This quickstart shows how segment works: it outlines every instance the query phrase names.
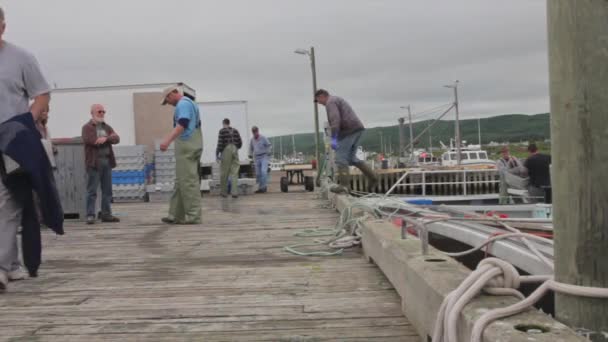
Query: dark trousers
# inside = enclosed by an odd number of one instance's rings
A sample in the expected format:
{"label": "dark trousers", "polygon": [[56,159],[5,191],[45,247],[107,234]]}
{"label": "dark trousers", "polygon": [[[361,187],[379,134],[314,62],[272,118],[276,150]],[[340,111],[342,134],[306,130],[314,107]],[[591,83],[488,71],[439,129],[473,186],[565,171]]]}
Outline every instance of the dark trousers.
{"label": "dark trousers", "polygon": [[102,216],[110,216],[112,213],[111,209],[112,191],[112,172],[108,158],[100,158],[97,164],[97,168],[87,168],[87,174],[88,178],[87,187],[87,216],[96,216],[96,207],[97,192],[100,185],[101,185],[101,191],[102,195],[101,202],[101,210]]}

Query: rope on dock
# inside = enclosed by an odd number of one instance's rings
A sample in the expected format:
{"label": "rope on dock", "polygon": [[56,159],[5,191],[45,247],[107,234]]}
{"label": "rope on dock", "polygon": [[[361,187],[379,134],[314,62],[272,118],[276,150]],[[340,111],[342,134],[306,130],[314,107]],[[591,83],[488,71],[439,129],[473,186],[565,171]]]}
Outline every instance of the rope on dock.
{"label": "rope on dock", "polygon": [[[475,321],[471,335],[471,342],[483,342],[483,332],[486,326],[495,320],[517,314],[529,309],[550,290],[575,296],[580,296],[592,298],[608,298],[608,288],[589,287],[566,284],[555,281],[552,275],[534,276],[521,276],[513,265],[503,260],[496,258],[488,258],[481,261],[475,270],[461,283],[459,287],[446,296],[439,311],[433,334],[433,341],[442,342],[457,342],[457,328],[460,312],[471,300],[482,292],[498,296],[510,295],[518,297],[520,301],[508,307],[490,310]],[[530,296],[526,297],[517,289],[524,283],[542,283]]]}
{"label": "rope on dock", "polygon": [[[327,239],[316,239],[312,243],[291,245],[284,247],[284,250],[295,255],[302,256],[334,256],[342,254],[346,248],[350,248],[361,244],[361,231],[363,222],[371,217],[381,218],[384,214],[374,205],[370,205],[360,200],[352,202],[347,208],[345,208],[341,213],[336,225],[332,228],[322,228],[308,229],[295,234],[296,237],[330,237]],[[303,247],[320,247],[323,246],[324,250],[307,251],[299,250]],[[362,209],[366,214],[356,217],[353,216],[353,209]]]}

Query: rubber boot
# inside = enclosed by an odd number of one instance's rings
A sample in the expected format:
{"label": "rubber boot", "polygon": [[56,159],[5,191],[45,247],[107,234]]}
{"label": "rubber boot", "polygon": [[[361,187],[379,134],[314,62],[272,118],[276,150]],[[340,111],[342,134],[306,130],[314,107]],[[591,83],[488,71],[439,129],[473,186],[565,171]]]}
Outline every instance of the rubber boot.
{"label": "rubber boot", "polygon": [[340,166],[339,165],[337,172],[337,178],[338,184],[331,187],[330,190],[332,193],[341,194],[347,194],[351,191],[349,190],[350,186],[349,187],[350,180],[349,171],[348,167]]}
{"label": "rubber boot", "polygon": [[371,193],[375,192],[376,187],[378,183],[378,178],[374,171],[364,162],[362,162],[354,165],[365,175],[368,180],[368,187],[367,192]]}

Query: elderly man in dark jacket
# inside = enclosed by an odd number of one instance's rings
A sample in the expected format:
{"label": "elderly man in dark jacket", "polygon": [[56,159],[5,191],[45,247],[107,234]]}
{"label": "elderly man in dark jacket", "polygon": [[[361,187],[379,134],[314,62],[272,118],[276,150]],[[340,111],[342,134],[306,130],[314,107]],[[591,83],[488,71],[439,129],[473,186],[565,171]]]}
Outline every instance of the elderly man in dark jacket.
{"label": "elderly man in dark jacket", "polygon": [[336,96],[330,95],[326,90],[320,89],[315,94],[315,101],[325,106],[330,127],[332,140],[331,146],[335,151],[335,162],[338,170],[338,182],[339,186],[331,188],[331,192],[340,193],[350,192],[350,187],[349,166],[356,166],[368,179],[368,191],[373,192],[377,183],[377,177],[373,171],[365,162],[357,158],[356,153],[362,135],[365,129],[364,126],[348,102],[341,98]]}
{"label": "elderly man in dark jacket", "polygon": [[88,180],[87,185],[87,224],[95,224],[95,219],[97,191],[100,185],[102,194],[101,207],[101,220],[104,222],[119,222],[119,219],[113,216],[111,211],[112,189],[112,169],[116,167],[116,162],[112,147],[113,144],[118,144],[121,140],[112,127],[105,122],[105,108],[99,104],[94,104],[91,108],[91,120],[84,125],[82,129],[82,138],[85,145],[85,160],[87,171]]}

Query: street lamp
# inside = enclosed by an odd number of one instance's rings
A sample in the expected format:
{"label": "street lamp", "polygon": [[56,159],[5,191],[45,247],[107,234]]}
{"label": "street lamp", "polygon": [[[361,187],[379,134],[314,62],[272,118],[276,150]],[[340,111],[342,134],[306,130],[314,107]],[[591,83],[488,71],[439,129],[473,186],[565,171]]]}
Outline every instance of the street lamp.
{"label": "street lamp", "polygon": [[[317,89],[316,70],[316,66],[314,46],[309,49],[311,50],[301,49],[295,49],[294,53],[303,55],[307,55],[310,59],[312,73],[313,91],[313,99]],[[315,133],[315,158],[317,162],[317,168],[320,164],[319,138],[319,129],[318,106],[315,100],[314,103],[314,111]]]}
{"label": "street lamp", "polygon": [[407,105],[409,106],[402,106],[399,108],[403,109],[407,109],[408,111],[409,124],[410,144],[410,155],[412,156],[414,152],[413,130],[413,126],[411,110],[411,105]]}
{"label": "street lamp", "polygon": [[461,138],[460,134],[459,115],[458,89],[459,82],[457,79],[453,85],[446,85],[443,87],[454,89],[454,97],[455,119],[455,133],[457,160],[457,164],[460,165],[461,163]]}

